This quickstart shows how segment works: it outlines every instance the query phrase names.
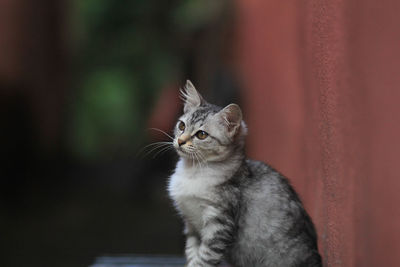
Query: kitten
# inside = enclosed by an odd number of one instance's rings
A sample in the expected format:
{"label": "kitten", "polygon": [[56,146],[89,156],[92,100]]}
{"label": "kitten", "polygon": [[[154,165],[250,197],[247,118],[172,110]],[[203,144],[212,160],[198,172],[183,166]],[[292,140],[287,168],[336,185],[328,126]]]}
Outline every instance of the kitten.
{"label": "kitten", "polygon": [[264,163],[247,159],[244,152],[245,138],[247,131],[240,107],[234,103],[223,108],[207,103],[196,90],[190,81],[186,83],[185,90],[181,92],[184,98],[184,113],[180,118],[174,130],[175,134],[173,144],[180,158],[168,186],[169,194],[182,217],[185,225],[187,267],[216,266],[224,259],[234,267],[322,266],[321,259],[318,251],[316,234],[312,221],[304,209],[300,200],[286,178]]}

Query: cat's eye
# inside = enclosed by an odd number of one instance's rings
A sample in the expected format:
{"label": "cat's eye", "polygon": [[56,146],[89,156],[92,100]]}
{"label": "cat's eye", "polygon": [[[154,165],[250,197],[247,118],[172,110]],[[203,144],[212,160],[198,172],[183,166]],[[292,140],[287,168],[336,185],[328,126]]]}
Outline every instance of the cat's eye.
{"label": "cat's eye", "polygon": [[199,131],[195,134],[198,139],[202,140],[208,137],[208,133],[204,132],[206,131],[201,131],[201,130]]}
{"label": "cat's eye", "polygon": [[180,121],[178,125],[179,130],[184,131],[185,130],[185,126],[184,122]]}

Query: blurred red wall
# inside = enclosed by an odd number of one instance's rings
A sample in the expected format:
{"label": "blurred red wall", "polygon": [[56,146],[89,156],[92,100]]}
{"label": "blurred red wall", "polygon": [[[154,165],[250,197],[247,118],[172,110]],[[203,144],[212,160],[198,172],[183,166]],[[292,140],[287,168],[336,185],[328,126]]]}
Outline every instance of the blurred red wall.
{"label": "blurred red wall", "polygon": [[249,127],[248,152],[251,157],[268,162],[289,177],[302,198],[318,229],[320,249],[326,266],[400,266],[400,181],[399,156],[400,118],[400,2],[396,0],[301,1],[291,0],[237,0],[237,36],[238,72],[243,88],[245,116]]}

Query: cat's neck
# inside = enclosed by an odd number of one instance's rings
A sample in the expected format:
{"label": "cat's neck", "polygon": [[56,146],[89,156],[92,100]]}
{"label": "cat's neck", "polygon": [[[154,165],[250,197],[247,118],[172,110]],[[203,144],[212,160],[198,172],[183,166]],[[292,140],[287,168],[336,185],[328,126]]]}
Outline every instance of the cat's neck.
{"label": "cat's neck", "polygon": [[220,173],[220,175],[228,178],[236,172],[241,166],[244,162],[245,158],[244,154],[239,153],[234,155],[222,161],[217,161],[201,162],[191,159],[181,157],[177,164],[177,169],[179,169],[191,172],[201,172],[208,173],[206,172]]}

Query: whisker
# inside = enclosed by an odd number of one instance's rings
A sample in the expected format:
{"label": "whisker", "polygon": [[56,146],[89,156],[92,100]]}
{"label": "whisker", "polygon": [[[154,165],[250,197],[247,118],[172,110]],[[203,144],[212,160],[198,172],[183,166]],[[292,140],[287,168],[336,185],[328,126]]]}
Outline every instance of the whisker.
{"label": "whisker", "polygon": [[205,168],[204,167],[201,161],[201,159],[198,153],[196,153],[196,157],[198,158],[198,162],[201,169]]}
{"label": "whisker", "polygon": [[197,156],[195,151],[193,151],[192,155],[193,153],[193,158],[196,160],[198,165],[200,166],[199,163]]}
{"label": "whisker", "polygon": [[158,150],[156,149],[161,149],[167,147],[168,147],[172,144],[162,144],[160,145],[159,145],[150,149],[150,150],[146,152],[145,156],[146,156],[152,153],[152,152]]}
{"label": "whisker", "polygon": [[202,169],[203,168],[204,168],[208,165],[204,164],[205,162],[203,158],[200,153],[200,151],[198,151],[199,162],[201,162]]}
{"label": "whisker", "polygon": [[195,164],[193,154],[188,148],[188,151],[187,151],[192,161],[193,166]]}
{"label": "whisker", "polygon": [[[142,156],[145,157],[152,153],[154,151],[158,149],[161,149],[165,147],[173,147],[173,142],[154,142],[156,143],[152,143],[148,145],[147,145],[143,148],[137,153],[137,157],[138,156],[144,155]],[[145,150],[149,149],[148,150],[148,151]]]}
{"label": "whisker", "polygon": [[153,160],[156,156],[160,155],[173,148],[172,146],[168,146],[166,147],[165,147],[161,149],[153,155]]}
{"label": "whisker", "polygon": [[194,148],[193,151],[193,155],[197,162],[197,164],[200,169],[203,168],[203,167],[197,152]]}
{"label": "whisker", "polygon": [[193,162],[193,164],[198,165],[200,169],[201,168],[208,167],[208,165],[205,159],[203,154],[199,151],[197,151],[195,147],[191,145],[192,146],[187,147],[186,149],[190,156]]}
{"label": "whisker", "polygon": [[139,155],[147,149],[153,146],[155,146],[165,144],[174,144],[171,142],[153,142],[155,143],[151,143],[145,146],[138,151],[137,156]]}
{"label": "whisker", "polygon": [[161,142],[157,142],[151,143],[147,145],[144,147],[142,148],[144,149],[151,146],[162,144],[173,144],[173,143],[168,141],[165,141]]}
{"label": "whisker", "polygon": [[150,130],[154,130],[162,133],[172,140],[174,140],[174,138],[170,135],[164,131],[160,129],[156,128],[149,128]]}
{"label": "whisker", "polygon": [[205,156],[200,152],[202,151],[198,151],[199,155],[199,156],[202,160],[206,167],[208,168],[209,166],[205,158]]}
{"label": "whisker", "polygon": [[196,162],[195,161],[194,153],[192,151],[191,155],[193,163],[194,166]]}

